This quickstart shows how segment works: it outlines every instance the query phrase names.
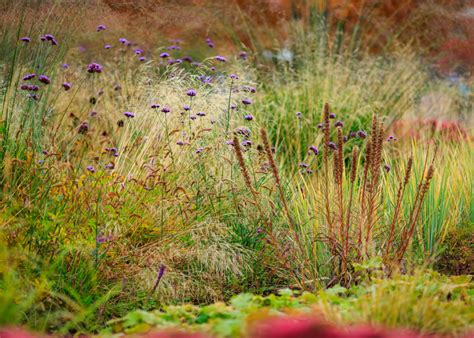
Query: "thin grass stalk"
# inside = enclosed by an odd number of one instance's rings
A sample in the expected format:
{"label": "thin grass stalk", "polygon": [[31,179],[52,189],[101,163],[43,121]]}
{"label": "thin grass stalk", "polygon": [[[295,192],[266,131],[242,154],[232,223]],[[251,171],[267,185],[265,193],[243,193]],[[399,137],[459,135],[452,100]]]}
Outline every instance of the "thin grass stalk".
{"label": "thin grass stalk", "polygon": [[345,241],[344,246],[344,257],[346,264],[348,259],[349,249],[349,237],[351,217],[352,211],[353,195],[354,187],[357,175],[358,155],[359,157],[358,148],[357,146],[353,148],[351,165],[350,182],[351,186],[350,187],[349,204],[348,202],[347,216],[345,232],[345,238],[344,236]]}

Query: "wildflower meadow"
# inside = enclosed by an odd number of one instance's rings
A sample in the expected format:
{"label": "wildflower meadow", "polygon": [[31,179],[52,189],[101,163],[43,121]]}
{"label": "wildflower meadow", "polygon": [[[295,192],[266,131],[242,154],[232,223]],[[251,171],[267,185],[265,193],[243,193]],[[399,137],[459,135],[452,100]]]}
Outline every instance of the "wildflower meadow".
{"label": "wildflower meadow", "polygon": [[474,333],[474,200],[474,146],[473,142],[474,108],[474,3],[459,0],[353,1],[290,0],[270,1],[123,1],[119,0],[69,1],[44,1],[0,0],[0,337],[279,337],[472,337]]}

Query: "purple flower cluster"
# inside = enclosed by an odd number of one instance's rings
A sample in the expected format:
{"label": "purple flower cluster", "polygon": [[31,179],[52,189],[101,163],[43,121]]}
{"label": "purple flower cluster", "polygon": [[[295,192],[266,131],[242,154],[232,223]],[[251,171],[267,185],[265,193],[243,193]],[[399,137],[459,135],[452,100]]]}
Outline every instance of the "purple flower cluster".
{"label": "purple flower cluster", "polygon": [[87,70],[88,73],[101,73],[103,68],[102,67],[100,64],[96,63],[92,63],[88,65]]}
{"label": "purple flower cluster", "polygon": [[98,25],[96,31],[97,29],[97,33],[98,32],[106,30],[107,27],[103,24],[99,24],[101,25]]}
{"label": "purple flower cluster", "polygon": [[45,34],[45,35],[40,37],[40,40],[43,41],[50,41],[51,43],[51,45],[58,45],[58,43],[54,36],[51,34]]}
{"label": "purple flower cluster", "polygon": [[49,77],[45,75],[40,75],[38,79],[39,81],[40,82],[46,84],[50,84],[51,81]]}

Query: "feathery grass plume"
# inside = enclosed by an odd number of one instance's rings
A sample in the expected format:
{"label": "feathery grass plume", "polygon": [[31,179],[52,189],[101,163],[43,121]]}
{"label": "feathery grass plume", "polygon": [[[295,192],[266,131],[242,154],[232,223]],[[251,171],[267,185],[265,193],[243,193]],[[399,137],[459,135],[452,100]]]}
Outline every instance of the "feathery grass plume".
{"label": "feathery grass plume", "polygon": [[371,167],[372,159],[371,152],[372,154],[372,143],[370,139],[367,143],[365,151],[365,159],[363,177],[362,184],[362,188],[360,194],[360,200],[359,202],[361,206],[361,210],[359,218],[358,241],[358,253],[360,257],[362,250],[362,236],[364,229],[364,222],[366,202],[367,184],[368,179],[369,175],[369,168]]}
{"label": "feathery grass plume", "polygon": [[395,228],[401,208],[402,201],[405,190],[410,178],[412,169],[413,161],[413,155],[411,155],[408,160],[404,178],[400,183],[398,191],[397,190],[396,204],[394,213],[390,227],[390,233],[388,241],[386,246],[385,255],[388,255],[390,251],[390,247],[393,240],[394,232],[395,232]]}
{"label": "feathery grass plume", "polygon": [[329,103],[325,102],[323,110],[323,124],[324,142],[323,153],[324,177],[324,195],[325,215],[327,224],[329,228],[329,234],[330,238],[334,238],[334,231],[332,223],[330,207],[329,196],[329,155],[330,147],[329,149],[330,135],[329,108]]}
{"label": "feathery grass plume", "polygon": [[367,197],[366,233],[365,234],[365,253],[368,254],[369,247],[369,243],[373,227],[375,223],[375,213],[377,209],[377,197],[379,194],[379,185],[380,169],[382,157],[383,137],[383,129],[382,124],[378,122],[376,115],[374,115],[373,118],[371,140],[372,138],[371,153],[371,165],[370,172],[371,176],[369,189]]}
{"label": "feathery grass plume", "polygon": [[345,239],[344,248],[344,264],[347,264],[347,260],[349,252],[349,240],[350,228],[351,216],[353,205],[352,206],[353,200],[353,195],[354,187],[357,175],[357,168],[358,164],[359,150],[357,146],[354,146],[352,154],[351,168],[350,177],[350,190],[349,201],[347,211],[347,218],[345,226],[345,232],[344,241]]}
{"label": "feathery grass plume", "polygon": [[336,187],[337,201],[337,205],[339,213],[338,217],[339,219],[339,230],[341,241],[344,242],[344,211],[343,188],[343,177],[344,167],[343,148],[344,144],[343,140],[342,129],[341,127],[337,127],[337,149],[334,158],[335,167],[334,170],[334,175]]}
{"label": "feathery grass plume", "polygon": [[243,155],[238,138],[234,135],[233,142],[233,146],[235,150],[236,155],[240,170],[244,179],[246,185],[254,198],[255,204],[258,210],[263,221],[268,225],[270,229],[264,229],[267,230],[272,231],[272,224],[270,220],[266,217],[260,205],[258,195],[253,186],[251,182],[251,178],[244,160]]}
{"label": "feathery grass plume", "polygon": [[432,179],[434,174],[434,163],[436,159],[438,150],[438,144],[436,146],[433,157],[428,169],[426,176],[420,183],[420,192],[418,200],[415,203],[413,207],[414,211],[413,216],[410,220],[409,226],[408,230],[404,232],[401,240],[401,244],[397,254],[400,263],[406,251],[410,241],[413,235],[414,230],[419,217],[422,204],[427,193]]}
{"label": "feathery grass plume", "polygon": [[[264,128],[260,128],[261,136],[267,158],[270,165],[277,189],[279,193],[282,204],[292,232],[296,242],[299,250],[303,257],[305,257],[305,251],[303,247],[298,233],[294,222],[289,211],[286,200],[281,183],[277,167],[274,160],[268,137],[266,130]],[[304,279],[301,284],[304,285]]]}

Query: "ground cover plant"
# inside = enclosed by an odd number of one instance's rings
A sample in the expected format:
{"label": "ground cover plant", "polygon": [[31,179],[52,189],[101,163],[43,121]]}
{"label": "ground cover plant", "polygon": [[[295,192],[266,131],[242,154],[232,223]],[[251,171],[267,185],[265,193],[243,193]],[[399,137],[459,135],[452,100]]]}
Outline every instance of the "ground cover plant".
{"label": "ground cover plant", "polygon": [[[287,334],[361,336],[468,335],[473,329],[472,251],[473,208],[472,79],[468,73],[445,75],[419,46],[393,36],[386,48],[374,50],[368,31],[356,34],[357,25],[346,31],[314,2],[309,16],[280,22],[285,33],[271,41],[249,29],[253,13],[234,6],[242,22],[234,28],[221,21],[227,32],[209,30],[204,36],[183,38],[169,33],[169,28],[142,36],[133,27],[125,30],[106,2],[93,9],[60,2],[56,4],[14,5],[3,13],[0,64],[0,168],[0,326],[19,326],[43,334],[75,335],[151,334],[168,329],[201,336],[274,336],[287,317],[294,318]],[[79,9],[78,16],[65,17],[66,10]],[[98,21],[97,13],[108,13],[107,20]]]}

